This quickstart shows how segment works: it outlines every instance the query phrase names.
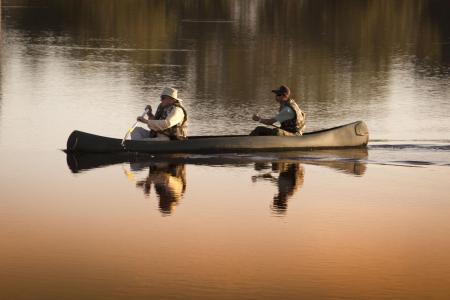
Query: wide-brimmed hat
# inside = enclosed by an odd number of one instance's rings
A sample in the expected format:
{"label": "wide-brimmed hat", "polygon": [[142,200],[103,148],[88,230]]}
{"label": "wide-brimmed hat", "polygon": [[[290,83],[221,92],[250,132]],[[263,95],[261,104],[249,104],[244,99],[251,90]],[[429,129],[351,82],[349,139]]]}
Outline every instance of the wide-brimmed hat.
{"label": "wide-brimmed hat", "polygon": [[164,88],[161,94],[161,96],[168,96],[180,102],[183,101],[181,98],[178,98],[178,90],[173,88],[167,87],[165,88]]}
{"label": "wide-brimmed hat", "polygon": [[289,96],[290,94],[290,90],[286,85],[282,85],[277,89],[272,90],[272,92],[279,96],[284,95]]}

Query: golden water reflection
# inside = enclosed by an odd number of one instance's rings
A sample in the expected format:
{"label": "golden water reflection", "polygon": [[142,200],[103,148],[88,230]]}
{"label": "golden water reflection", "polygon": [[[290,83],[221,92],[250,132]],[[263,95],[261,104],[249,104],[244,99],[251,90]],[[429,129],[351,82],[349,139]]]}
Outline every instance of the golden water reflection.
{"label": "golden water reflection", "polygon": [[[12,159],[17,153],[3,151],[1,193],[0,238],[0,292],[4,299],[300,299],[447,299],[450,283],[450,223],[448,219],[450,203],[447,199],[449,167],[430,166],[410,168],[372,164],[367,165],[364,153],[348,156],[330,153],[321,155],[314,153],[286,154],[282,157],[230,155],[220,156],[221,160],[206,156],[172,157],[170,163],[184,166],[186,173],[186,189],[170,217],[161,217],[153,181],[149,197],[144,196],[142,187],[136,187],[136,182],[148,179],[150,165],[169,160],[161,157],[144,160],[142,171],[132,172],[130,167],[138,159],[124,159],[106,163],[108,155],[100,155],[104,161],[81,158],[76,162],[69,159],[70,172],[61,154],[55,164],[54,153],[24,154],[21,161]],[[287,213],[273,218],[273,197],[279,194],[278,183],[262,179],[253,184],[251,177],[269,173],[277,179],[281,172],[304,167],[304,183],[288,199]],[[22,189],[24,175],[41,179]],[[131,172],[135,179],[129,182],[121,167]],[[52,183],[52,190],[42,184],[44,175]],[[254,169],[266,157],[264,170]],[[271,169],[274,163],[286,166]]]}

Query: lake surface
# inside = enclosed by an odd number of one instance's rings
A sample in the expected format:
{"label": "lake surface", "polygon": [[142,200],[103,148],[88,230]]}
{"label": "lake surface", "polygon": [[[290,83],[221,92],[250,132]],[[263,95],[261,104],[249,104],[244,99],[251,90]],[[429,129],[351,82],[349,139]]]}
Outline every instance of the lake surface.
{"label": "lake surface", "polygon": [[[448,299],[450,292],[450,4],[445,1],[275,1],[263,0],[105,1],[19,1],[1,1],[0,104],[0,299]],[[177,87],[189,114],[189,135],[248,134],[257,124],[250,119],[255,111],[269,118],[277,109],[270,90],[282,84],[288,85],[307,116],[307,132],[363,120],[369,125],[370,139],[368,149],[247,154],[126,156],[66,155],[63,151],[68,135],[75,129],[112,137],[121,137],[147,104],[157,107],[160,91],[166,86]]]}

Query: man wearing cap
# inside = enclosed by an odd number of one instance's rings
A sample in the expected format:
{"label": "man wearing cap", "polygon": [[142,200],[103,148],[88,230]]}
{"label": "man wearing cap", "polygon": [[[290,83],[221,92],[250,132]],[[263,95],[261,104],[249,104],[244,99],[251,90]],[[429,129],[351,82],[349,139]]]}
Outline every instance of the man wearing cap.
{"label": "man wearing cap", "polygon": [[[253,120],[269,126],[274,126],[274,128],[270,128],[263,126],[256,127],[249,135],[263,135],[286,136],[295,136],[302,135],[305,127],[305,114],[294,100],[290,98],[290,91],[288,87],[284,85],[271,91],[275,94],[275,99],[280,105],[278,114],[272,118],[265,119],[260,117],[257,113],[252,116]],[[277,127],[273,124],[277,122],[281,123],[281,127]]]}
{"label": "man wearing cap", "polygon": [[147,106],[148,111],[147,115],[149,119],[139,116],[136,120],[147,125],[150,129],[150,131],[140,127],[135,128],[131,134],[131,139],[136,140],[148,139],[149,138],[160,140],[173,140],[186,139],[187,135],[186,130],[187,126],[187,114],[185,109],[182,104],[182,99],[178,98],[178,91],[173,88],[164,88],[161,94],[161,102],[158,107],[156,112],[153,116],[151,105]]}

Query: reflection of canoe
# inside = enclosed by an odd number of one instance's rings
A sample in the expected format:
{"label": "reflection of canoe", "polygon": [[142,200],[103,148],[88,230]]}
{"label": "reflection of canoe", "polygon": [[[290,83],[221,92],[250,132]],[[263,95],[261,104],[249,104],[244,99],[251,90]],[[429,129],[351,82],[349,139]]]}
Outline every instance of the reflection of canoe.
{"label": "reflection of canoe", "polygon": [[153,155],[142,153],[120,152],[122,153],[67,153],[67,163],[72,172],[76,173],[105,166],[123,163],[131,163],[135,165],[147,165],[162,162],[169,162],[173,164],[183,164],[206,165],[218,166],[231,165],[240,166],[238,165],[263,164],[276,162],[297,163],[302,163],[329,167],[349,174],[362,175],[365,171],[365,162],[368,156],[367,148],[356,148],[352,149],[330,150],[321,150],[313,152],[307,151],[289,151],[265,153],[260,152],[249,154],[214,154],[210,155],[174,154],[165,154]]}
{"label": "reflection of canoe", "polygon": [[260,151],[280,151],[300,149],[326,149],[360,147],[365,147],[369,141],[368,128],[364,122],[360,121],[329,129],[307,133],[302,136],[294,137],[262,136],[235,135],[233,136],[193,136],[186,140],[166,141],[126,141],[125,148],[121,146],[121,140],[112,138],[104,137],[78,131],[72,132],[67,142],[67,152],[122,152],[126,151],[133,152],[160,153],[210,153],[233,152]]}

